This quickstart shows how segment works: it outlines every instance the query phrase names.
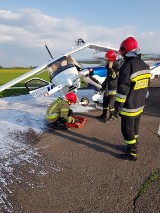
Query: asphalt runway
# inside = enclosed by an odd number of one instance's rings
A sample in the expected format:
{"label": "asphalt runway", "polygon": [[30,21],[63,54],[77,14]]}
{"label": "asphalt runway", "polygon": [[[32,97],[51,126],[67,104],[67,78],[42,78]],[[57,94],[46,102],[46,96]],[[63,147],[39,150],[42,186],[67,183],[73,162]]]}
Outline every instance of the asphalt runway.
{"label": "asphalt runway", "polygon": [[72,129],[68,131],[51,130],[47,129],[41,136],[39,140],[33,138],[33,133],[27,136],[29,141],[32,141],[32,146],[37,149],[45,161],[53,165],[54,163],[56,169],[52,172],[51,167],[46,167],[47,172],[45,175],[39,176],[34,173],[28,173],[28,165],[22,165],[16,168],[16,175],[20,174],[31,187],[27,186],[21,182],[12,185],[12,194],[8,195],[14,207],[14,213],[22,212],[27,213],[85,213],[140,213],[144,212],[149,213],[156,213],[160,212],[160,199],[159,195],[160,187],[160,177],[159,173],[160,165],[160,138],[157,133],[160,125],[160,79],[155,79],[151,84],[149,95],[146,104],[144,112],[141,119],[140,126],[138,156],[137,162],[124,161],[118,158],[119,154],[124,151],[124,145],[122,136],[120,130],[120,118],[114,122],[106,125],[95,118],[102,112],[96,109],[79,115],[87,117],[87,122],[84,128],[80,129]]}

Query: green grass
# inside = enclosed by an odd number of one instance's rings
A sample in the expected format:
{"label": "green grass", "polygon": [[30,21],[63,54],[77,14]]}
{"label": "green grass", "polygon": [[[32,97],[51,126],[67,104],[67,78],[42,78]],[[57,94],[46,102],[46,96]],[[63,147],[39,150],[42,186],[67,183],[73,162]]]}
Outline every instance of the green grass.
{"label": "green grass", "polygon": [[[16,68],[18,69],[12,68],[1,68],[0,71],[0,85],[2,85],[22,75],[30,71],[32,69],[28,68]],[[13,96],[13,95],[28,94],[28,93],[27,89],[23,88],[25,89],[20,88],[14,89],[10,88],[10,89],[5,90],[1,92],[0,93],[0,97]],[[36,77],[37,78],[41,78],[41,79],[49,81],[49,77],[47,71],[39,75],[34,75],[31,77],[20,82],[13,86],[14,87],[25,87],[25,82],[29,79]]]}
{"label": "green grass", "polygon": [[159,174],[160,176],[160,169],[157,170],[151,173],[144,183],[141,189],[138,193],[137,198],[139,197],[147,191],[148,191],[148,190],[153,182],[157,180],[158,176]]}
{"label": "green grass", "polygon": [[159,178],[160,174],[160,169],[157,169],[157,170],[151,173],[150,174],[149,176],[144,182],[141,189],[139,191],[136,197],[134,198],[133,203],[134,207],[133,212],[135,212],[136,204],[137,200],[147,192],[152,185],[153,183],[154,182]]}
{"label": "green grass", "polygon": [[[24,74],[30,71],[32,69],[30,68],[0,68],[0,85],[2,85]],[[1,92],[0,93],[0,98],[3,97],[19,95],[24,94],[28,94],[28,92],[26,88],[21,89],[23,88],[16,89],[10,88],[11,89],[7,89]],[[50,81],[49,76],[47,71],[44,72],[38,75],[37,74],[30,77],[20,82],[15,85],[12,86],[14,87],[25,87],[25,82],[30,79],[33,78],[40,78],[47,81]],[[84,82],[81,82],[81,87],[86,86]]]}
{"label": "green grass", "polygon": [[[4,69],[0,69],[0,85],[1,85],[14,79],[30,71],[32,69],[27,68],[17,69],[6,69],[2,68]],[[24,87],[24,84],[28,79],[36,77],[41,78],[45,80],[49,81],[49,79],[47,71],[43,73],[42,73],[39,75],[34,75],[30,77],[29,78],[24,80],[17,84],[18,85],[23,85]]]}

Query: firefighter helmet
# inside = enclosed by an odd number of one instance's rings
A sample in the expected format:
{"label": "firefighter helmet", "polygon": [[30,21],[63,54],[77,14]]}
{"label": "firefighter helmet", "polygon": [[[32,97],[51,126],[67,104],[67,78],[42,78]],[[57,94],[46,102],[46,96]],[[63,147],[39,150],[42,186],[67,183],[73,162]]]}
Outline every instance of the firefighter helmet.
{"label": "firefighter helmet", "polygon": [[77,97],[75,93],[74,92],[70,92],[65,95],[65,96],[68,101],[72,104],[75,104],[77,100]]}
{"label": "firefighter helmet", "polygon": [[121,43],[119,51],[120,53],[123,57],[129,52],[133,50],[139,49],[138,44],[138,43],[135,38],[131,37],[129,37],[126,39]]}
{"label": "firefighter helmet", "polygon": [[116,52],[113,50],[108,50],[110,51],[106,52],[105,56],[107,59],[108,60],[114,62],[116,60],[117,56]]}

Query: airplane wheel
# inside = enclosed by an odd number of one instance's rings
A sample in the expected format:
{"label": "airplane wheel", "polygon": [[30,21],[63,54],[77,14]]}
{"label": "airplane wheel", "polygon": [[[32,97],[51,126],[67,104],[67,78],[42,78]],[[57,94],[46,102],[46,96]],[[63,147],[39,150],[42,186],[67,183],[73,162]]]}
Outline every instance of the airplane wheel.
{"label": "airplane wheel", "polygon": [[89,103],[89,99],[87,97],[83,97],[81,100],[81,105],[83,106],[87,106]]}

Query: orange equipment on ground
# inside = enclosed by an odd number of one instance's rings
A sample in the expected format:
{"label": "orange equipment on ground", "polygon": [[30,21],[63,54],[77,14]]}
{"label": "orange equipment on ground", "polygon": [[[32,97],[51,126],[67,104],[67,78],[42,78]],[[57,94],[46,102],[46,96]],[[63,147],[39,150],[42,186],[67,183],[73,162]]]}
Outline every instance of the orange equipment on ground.
{"label": "orange equipment on ground", "polygon": [[75,120],[75,122],[74,123],[70,123],[66,122],[65,125],[69,128],[82,128],[86,122],[88,120],[84,117],[76,116],[73,116]]}

